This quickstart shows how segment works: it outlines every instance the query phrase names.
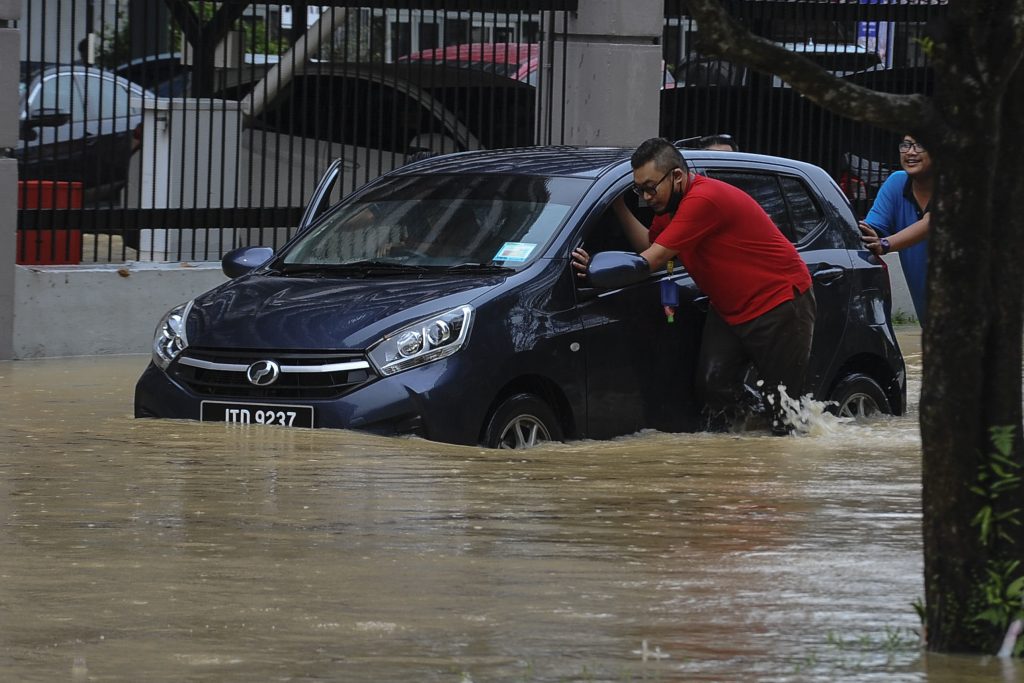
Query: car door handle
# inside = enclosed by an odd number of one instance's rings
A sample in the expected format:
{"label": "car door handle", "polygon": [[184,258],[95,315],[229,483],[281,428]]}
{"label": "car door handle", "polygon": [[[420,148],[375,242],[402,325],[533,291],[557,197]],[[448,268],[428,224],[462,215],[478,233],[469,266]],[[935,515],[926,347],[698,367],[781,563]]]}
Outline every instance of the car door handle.
{"label": "car door handle", "polygon": [[816,270],[813,274],[814,280],[826,286],[832,284],[846,276],[846,272],[843,268],[837,267],[826,267]]}

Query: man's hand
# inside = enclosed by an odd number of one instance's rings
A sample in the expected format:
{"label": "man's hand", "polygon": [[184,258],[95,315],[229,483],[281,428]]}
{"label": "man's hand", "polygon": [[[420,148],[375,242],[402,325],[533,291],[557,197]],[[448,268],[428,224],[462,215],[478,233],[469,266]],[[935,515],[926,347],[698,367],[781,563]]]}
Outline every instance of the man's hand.
{"label": "man's hand", "polygon": [[875,256],[880,257],[884,254],[880,241],[880,237],[874,229],[867,223],[860,221],[858,225],[862,234],[861,240],[865,247]]}
{"label": "man's hand", "polygon": [[587,270],[590,260],[590,256],[585,250],[579,247],[572,251],[572,266],[576,271],[576,276],[581,280],[586,279],[588,275]]}

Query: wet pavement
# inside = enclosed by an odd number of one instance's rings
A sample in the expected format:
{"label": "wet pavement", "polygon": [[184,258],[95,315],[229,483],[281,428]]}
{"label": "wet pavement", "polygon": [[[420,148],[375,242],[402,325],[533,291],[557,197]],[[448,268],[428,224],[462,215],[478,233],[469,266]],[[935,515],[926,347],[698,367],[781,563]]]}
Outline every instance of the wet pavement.
{"label": "wet pavement", "polygon": [[132,419],[132,388],[148,359],[138,356],[0,362],[0,610],[0,681],[837,681],[1024,681],[1024,667],[990,658],[925,655],[919,646],[913,602],[922,596],[917,411],[921,359],[916,328],[900,334],[911,375],[911,413],[858,425],[823,419],[808,436],[777,438],[760,433],[672,435],[649,432],[609,442],[578,442],[513,453],[327,430],[298,430]]}

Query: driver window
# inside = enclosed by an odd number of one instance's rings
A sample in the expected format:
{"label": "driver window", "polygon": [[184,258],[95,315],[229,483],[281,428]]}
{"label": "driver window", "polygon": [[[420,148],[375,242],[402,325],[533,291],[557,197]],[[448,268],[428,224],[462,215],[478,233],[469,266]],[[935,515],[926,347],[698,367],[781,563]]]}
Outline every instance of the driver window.
{"label": "driver window", "polygon": [[89,118],[94,119],[113,118],[119,116],[126,116],[130,114],[130,93],[122,84],[95,74],[87,74],[84,80],[85,103]]}
{"label": "driver window", "polygon": [[[584,240],[581,247],[591,256],[604,251],[633,251],[622,229],[611,202],[599,215],[592,217],[584,232]],[[637,197],[634,193],[627,190],[624,194],[627,204],[634,213],[643,222],[646,218],[637,211]]]}
{"label": "driver window", "polygon": [[34,107],[38,107],[50,109],[58,109],[68,113],[76,120],[81,120],[85,117],[81,99],[71,74],[59,74],[55,76],[49,76],[43,81],[39,96],[34,103]]}

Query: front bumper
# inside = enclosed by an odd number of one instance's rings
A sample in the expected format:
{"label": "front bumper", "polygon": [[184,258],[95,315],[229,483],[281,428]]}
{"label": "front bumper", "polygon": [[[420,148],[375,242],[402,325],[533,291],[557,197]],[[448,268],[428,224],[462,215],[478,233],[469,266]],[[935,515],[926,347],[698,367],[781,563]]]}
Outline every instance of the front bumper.
{"label": "front bumper", "polygon": [[473,394],[473,387],[481,384],[472,381],[457,359],[453,357],[386,377],[375,379],[338,398],[309,400],[281,400],[199,396],[151,363],[137,382],[135,393],[135,417],[146,417],[200,420],[200,404],[205,400],[228,402],[292,405],[299,404],[313,406],[314,425],[319,428],[353,429],[384,435],[417,435],[435,441],[469,445],[477,445],[491,397]]}

